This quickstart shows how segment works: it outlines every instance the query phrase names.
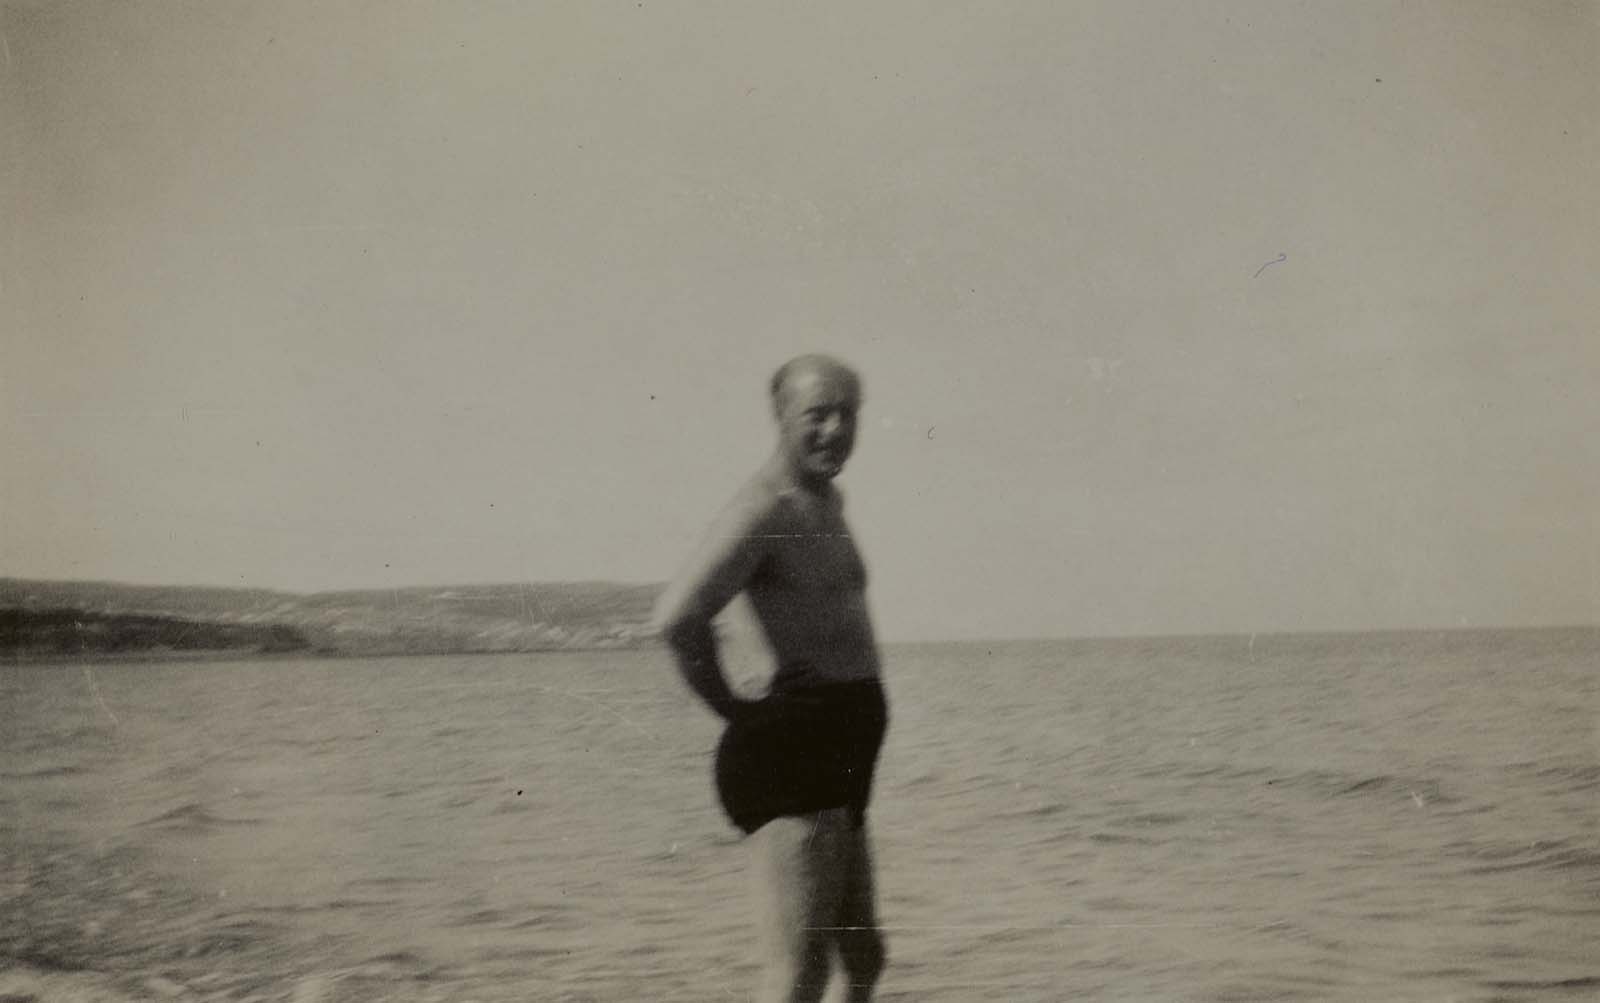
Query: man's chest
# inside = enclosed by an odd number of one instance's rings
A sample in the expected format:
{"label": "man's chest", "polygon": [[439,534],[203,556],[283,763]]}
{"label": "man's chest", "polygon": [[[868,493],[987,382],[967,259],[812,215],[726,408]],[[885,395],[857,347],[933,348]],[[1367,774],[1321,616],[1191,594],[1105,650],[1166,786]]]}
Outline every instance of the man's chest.
{"label": "man's chest", "polygon": [[751,586],[758,590],[773,590],[794,593],[830,593],[860,591],[866,588],[867,576],[865,564],[843,519],[835,517],[796,521],[772,539],[767,558]]}

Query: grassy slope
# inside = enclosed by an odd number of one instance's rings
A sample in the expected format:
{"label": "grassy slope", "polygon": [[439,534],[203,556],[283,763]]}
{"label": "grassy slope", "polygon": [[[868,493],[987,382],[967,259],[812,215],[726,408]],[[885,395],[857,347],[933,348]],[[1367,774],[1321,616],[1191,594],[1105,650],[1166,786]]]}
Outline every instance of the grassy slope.
{"label": "grassy slope", "polygon": [[102,625],[86,632],[115,642],[90,641],[83,651],[169,650],[173,623],[192,625],[188,638],[212,638],[231,650],[262,650],[271,638],[299,637],[309,648],[334,653],[361,654],[538,650],[635,646],[647,640],[646,626],[659,586],[591,582],[459,586],[298,594],[254,589],[129,585],[95,582],[53,582],[0,578],[1,652],[43,652],[57,649],[63,615]]}

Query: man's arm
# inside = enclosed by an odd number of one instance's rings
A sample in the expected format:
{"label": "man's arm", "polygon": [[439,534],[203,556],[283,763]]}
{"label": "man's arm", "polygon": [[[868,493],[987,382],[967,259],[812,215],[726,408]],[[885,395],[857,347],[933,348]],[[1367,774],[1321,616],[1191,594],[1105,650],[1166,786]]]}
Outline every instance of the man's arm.
{"label": "man's arm", "polygon": [[692,690],[719,716],[732,720],[744,702],[732,692],[722,671],[712,620],[746,585],[769,553],[772,498],[753,486],[742,492],[718,519],[681,574],[669,585],[656,606],[655,624],[673,653],[680,672]]}

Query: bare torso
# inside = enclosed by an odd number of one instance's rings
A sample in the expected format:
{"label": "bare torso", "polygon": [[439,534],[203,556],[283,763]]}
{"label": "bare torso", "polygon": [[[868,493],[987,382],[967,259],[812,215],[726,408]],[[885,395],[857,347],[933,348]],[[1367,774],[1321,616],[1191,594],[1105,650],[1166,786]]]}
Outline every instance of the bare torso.
{"label": "bare torso", "polygon": [[824,494],[795,488],[777,489],[760,479],[746,490],[768,494],[768,512],[762,527],[767,539],[764,558],[744,588],[777,661],[775,689],[877,679],[880,665],[866,600],[867,571],[843,518],[840,496],[830,486]]}

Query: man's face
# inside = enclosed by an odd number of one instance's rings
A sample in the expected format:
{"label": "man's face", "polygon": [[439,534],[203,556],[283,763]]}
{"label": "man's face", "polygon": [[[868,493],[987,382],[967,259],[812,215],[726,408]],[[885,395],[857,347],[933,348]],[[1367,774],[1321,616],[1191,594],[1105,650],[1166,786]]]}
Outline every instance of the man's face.
{"label": "man's face", "polygon": [[805,480],[830,480],[841,471],[853,450],[860,393],[856,380],[850,373],[832,368],[807,368],[791,375],[779,399],[778,420],[782,448],[793,470]]}

